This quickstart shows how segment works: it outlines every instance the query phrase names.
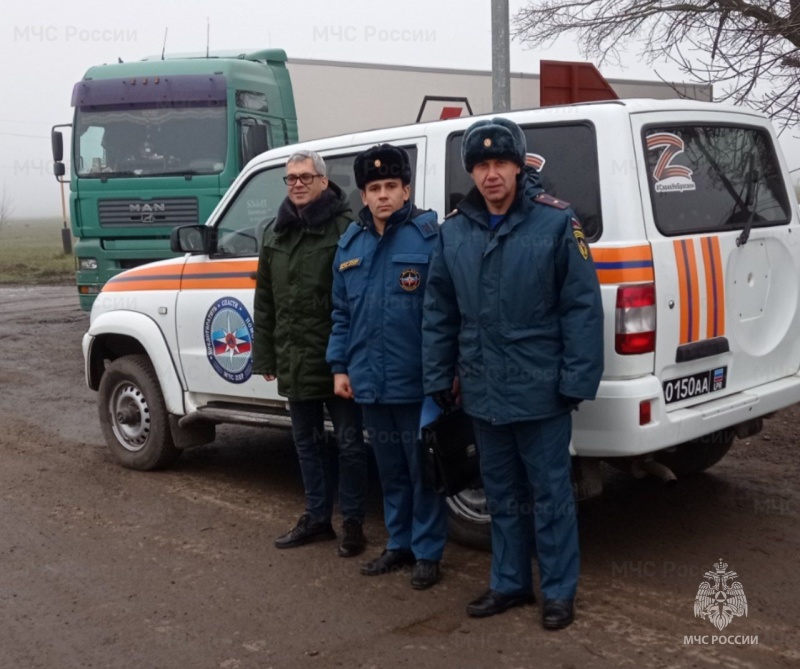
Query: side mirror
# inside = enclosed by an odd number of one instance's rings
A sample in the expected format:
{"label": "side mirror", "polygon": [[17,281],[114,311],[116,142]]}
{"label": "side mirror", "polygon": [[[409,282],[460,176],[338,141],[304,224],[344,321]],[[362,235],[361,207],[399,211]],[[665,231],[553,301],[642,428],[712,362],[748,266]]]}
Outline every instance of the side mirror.
{"label": "side mirror", "polygon": [[181,226],[173,229],[170,236],[170,250],[176,253],[209,254],[213,250],[216,240],[216,231],[204,225],[189,225],[187,226]]}
{"label": "side mirror", "polygon": [[65,166],[63,162],[53,162],[53,172],[55,177],[58,178],[65,176]]}
{"label": "side mirror", "polygon": [[61,132],[54,129],[51,132],[51,144],[53,159],[56,163],[63,161],[63,137]]}

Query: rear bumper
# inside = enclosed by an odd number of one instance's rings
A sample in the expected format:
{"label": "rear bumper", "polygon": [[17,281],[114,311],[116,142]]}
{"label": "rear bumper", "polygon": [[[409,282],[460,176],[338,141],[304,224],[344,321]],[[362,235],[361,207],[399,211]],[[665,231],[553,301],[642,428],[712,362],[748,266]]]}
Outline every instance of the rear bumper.
{"label": "rear bumper", "polygon": [[[588,457],[614,457],[635,456],[668,448],[767,414],[800,402],[800,375],[794,375],[737,393],[666,413],[661,385],[656,377],[650,376],[637,379],[602,382],[597,399],[592,402],[584,402],[574,417],[574,425],[572,449],[576,455]],[[639,426],[639,404],[647,399],[651,402],[651,422],[643,426]]]}

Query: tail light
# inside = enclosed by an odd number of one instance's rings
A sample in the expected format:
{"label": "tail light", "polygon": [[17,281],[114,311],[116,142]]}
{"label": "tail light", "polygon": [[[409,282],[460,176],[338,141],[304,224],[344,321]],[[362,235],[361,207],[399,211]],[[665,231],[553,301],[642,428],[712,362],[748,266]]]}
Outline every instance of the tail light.
{"label": "tail light", "polygon": [[655,296],[655,288],[653,283],[620,286],[617,291],[615,319],[615,349],[618,354],[625,355],[632,355],[653,352],[655,348],[656,315]]}

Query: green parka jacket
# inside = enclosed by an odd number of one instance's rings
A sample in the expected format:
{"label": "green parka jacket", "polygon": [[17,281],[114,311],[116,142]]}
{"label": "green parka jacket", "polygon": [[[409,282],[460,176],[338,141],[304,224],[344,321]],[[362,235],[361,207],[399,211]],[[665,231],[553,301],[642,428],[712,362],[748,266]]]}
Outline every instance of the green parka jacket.
{"label": "green parka jacket", "polygon": [[254,321],[253,374],[271,374],[277,376],[279,394],[293,400],[321,399],[333,395],[333,381],[331,369],[325,358],[328,341],[332,326],[332,266],[339,239],[354,218],[345,194],[332,181],[317,200],[298,210],[288,198],[283,201],[276,217],[266,228],[260,253],[254,301]]}

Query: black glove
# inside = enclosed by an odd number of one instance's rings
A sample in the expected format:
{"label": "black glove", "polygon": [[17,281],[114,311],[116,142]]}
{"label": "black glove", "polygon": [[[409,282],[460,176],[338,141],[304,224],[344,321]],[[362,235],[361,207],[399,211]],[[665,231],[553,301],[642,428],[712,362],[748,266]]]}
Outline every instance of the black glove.
{"label": "black glove", "polygon": [[450,388],[434,392],[431,396],[433,400],[443,411],[447,411],[451,409],[455,406],[455,398]]}
{"label": "black glove", "polygon": [[584,399],[562,395],[561,396],[562,401],[566,404],[572,409],[577,409],[578,406]]}

